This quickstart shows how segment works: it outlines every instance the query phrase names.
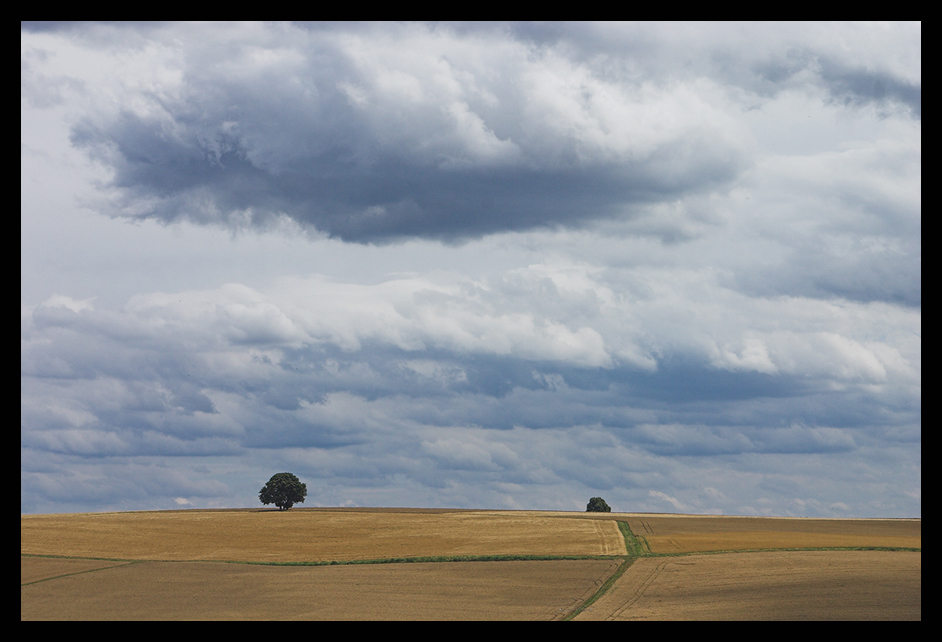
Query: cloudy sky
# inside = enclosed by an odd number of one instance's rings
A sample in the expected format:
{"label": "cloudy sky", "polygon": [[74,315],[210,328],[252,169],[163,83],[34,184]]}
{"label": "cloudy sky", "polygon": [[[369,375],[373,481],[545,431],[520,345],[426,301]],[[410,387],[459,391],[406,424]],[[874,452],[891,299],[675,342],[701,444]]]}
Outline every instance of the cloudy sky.
{"label": "cloudy sky", "polygon": [[258,506],[258,489],[276,472],[292,471],[308,484],[307,506],[401,506],[583,510],[589,497],[602,496],[617,511],[852,517],[921,517],[921,24],[107,24],[25,23],[21,36],[21,513]]}

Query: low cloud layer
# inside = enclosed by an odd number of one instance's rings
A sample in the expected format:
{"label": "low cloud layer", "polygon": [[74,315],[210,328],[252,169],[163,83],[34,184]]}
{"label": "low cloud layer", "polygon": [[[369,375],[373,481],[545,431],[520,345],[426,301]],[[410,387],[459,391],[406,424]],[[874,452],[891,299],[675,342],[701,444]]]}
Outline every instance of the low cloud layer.
{"label": "low cloud layer", "polygon": [[[57,297],[27,312],[23,356],[25,420],[31,427],[22,447],[63,457],[244,457],[260,449],[289,449],[299,453],[342,453],[339,462],[319,462],[317,474],[350,475],[342,454],[386,460],[375,474],[433,477],[431,470],[532,482],[547,472],[518,439],[523,432],[542,444],[545,432],[568,443],[572,430],[596,435],[601,462],[587,456],[551,473],[557,483],[603,480],[610,490],[624,478],[617,453],[648,460],[657,470],[671,457],[851,456],[892,432],[904,443],[919,436],[919,342],[892,340],[893,335],[918,335],[919,314],[882,304],[833,303],[808,299],[750,300],[692,275],[683,301],[632,297],[583,265],[559,269],[535,265],[487,282],[434,283],[416,277],[366,286],[313,279],[286,278],[265,294],[234,284],[212,291],[141,296],[119,311],[98,311],[90,304]],[[646,280],[656,290],[681,276],[649,274]],[[803,319],[785,331],[778,326],[784,316]],[[707,507],[734,512],[740,509],[729,503]]]}

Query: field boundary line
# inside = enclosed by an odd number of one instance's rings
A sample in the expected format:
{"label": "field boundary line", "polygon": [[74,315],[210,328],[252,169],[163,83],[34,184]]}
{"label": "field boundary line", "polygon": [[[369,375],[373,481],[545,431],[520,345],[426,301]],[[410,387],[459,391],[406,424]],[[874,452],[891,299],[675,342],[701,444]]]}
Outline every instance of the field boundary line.
{"label": "field boundary line", "polygon": [[68,559],[87,560],[102,561],[125,562],[154,561],[164,561],[162,560],[139,560],[127,558],[111,558],[101,557],[79,556],[75,556],[48,554],[21,553],[21,557],[49,558],[52,559]]}
{"label": "field boundary line", "polygon": [[[651,551],[645,536],[637,536],[633,533],[627,520],[615,520],[624,538],[628,555],[610,577],[588,600],[568,614],[562,621],[569,621],[586,610],[612,588],[636,560],[643,557],[662,558],[718,554],[741,554],[765,552],[845,551],[921,552],[921,548],[907,547],[828,547],[757,549],[738,549],[718,551],[699,551],[675,553],[655,553]],[[659,562],[655,566],[630,598],[613,616],[625,611],[637,601],[663,570],[665,562]]]}
{"label": "field boundary line", "polygon": [[678,557],[696,555],[737,554],[771,552],[840,551],[921,552],[921,547],[802,547],[747,549],[734,549],[661,553],[651,551],[645,538],[633,535],[627,523],[619,521],[618,523],[626,542],[627,555],[545,555],[499,554],[401,557],[342,560],[311,560],[281,561],[214,559],[169,559],[147,558],[140,559],[24,553],[20,557],[118,562],[118,564],[82,572],[89,572],[133,563],[150,562],[173,563],[209,563],[275,566],[323,566],[377,564],[513,561],[593,560],[625,558],[636,559],[642,557]]}
{"label": "field boundary line", "polygon": [[858,546],[856,547],[799,547],[777,548],[735,549],[662,553],[651,552],[644,555],[650,557],[671,557],[697,555],[730,554],[738,554],[772,552],[783,552],[842,551],[871,551],[894,552],[921,552],[921,547],[890,547],[868,546]]}
{"label": "field boundary line", "polygon": [[[114,565],[80,571],[72,572],[23,583],[21,581],[21,588],[27,586],[48,581],[81,574],[89,573],[131,565],[141,562],[137,560],[128,560]],[[57,557],[62,558],[61,556],[53,556],[29,555],[29,557]],[[89,559],[87,558],[63,558],[65,559]],[[118,560],[109,560],[113,562]]]}
{"label": "field boundary line", "polygon": [[565,617],[561,621],[569,621],[582,612],[586,610],[612,588],[616,582],[638,558],[652,556],[647,546],[647,542],[635,536],[626,520],[615,520],[618,527],[625,541],[627,556],[623,557],[621,564],[593,595],[584,602],[580,607],[575,609]]}
{"label": "field boundary line", "polygon": [[438,556],[426,556],[366,559],[362,560],[325,560],[303,561],[276,561],[197,559],[176,560],[166,559],[127,559],[35,554],[21,553],[21,557],[106,561],[130,563],[150,562],[173,563],[209,563],[278,566],[324,566],[370,564],[424,563],[511,561],[598,560],[610,560],[624,557],[624,555],[535,555],[513,554]]}
{"label": "field boundary line", "polygon": [[471,562],[502,561],[538,561],[612,559],[621,556],[605,555],[525,555],[504,554],[500,555],[471,555],[449,556],[420,556],[414,557],[380,558],[360,560],[295,561],[291,562],[268,561],[214,560],[222,563],[276,566],[324,566],[370,564],[426,563]]}
{"label": "field boundary line", "polygon": [[625,540],[626,549],[629,556],[637,557],[650,555],[652,554],[646,540],[642,537],[635,536],[630,527],[628,521],[619,520],[615,520]]}
{"label": "field boundary line", "polygon": [[611,575],[599,588],[595,593],[591,596],[579,607],[573,610],[565,617],[560,621],[569,621],[586,610],[607,592],[608,592],[615,583],[638,558],[636,557],[624,557],[620,564]]}

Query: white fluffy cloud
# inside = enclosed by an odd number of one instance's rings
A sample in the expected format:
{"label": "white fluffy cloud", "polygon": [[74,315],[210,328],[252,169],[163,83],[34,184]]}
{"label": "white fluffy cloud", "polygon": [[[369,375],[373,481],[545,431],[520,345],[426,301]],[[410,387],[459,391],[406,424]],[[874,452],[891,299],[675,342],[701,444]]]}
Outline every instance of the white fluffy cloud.
{"label": "white fluffy cloud", "polygon": [[915,25],[666,24],[328,25],[252,24],[25,24],[22,33],[21,503],[24,511],[247,505],[273,470],[293,469],[307,479],[314,504],[440,505],[583,509],[587,497],[602,494],[616,510],[835,515],[912,515],[920,512],[921,384],[921,26]]}

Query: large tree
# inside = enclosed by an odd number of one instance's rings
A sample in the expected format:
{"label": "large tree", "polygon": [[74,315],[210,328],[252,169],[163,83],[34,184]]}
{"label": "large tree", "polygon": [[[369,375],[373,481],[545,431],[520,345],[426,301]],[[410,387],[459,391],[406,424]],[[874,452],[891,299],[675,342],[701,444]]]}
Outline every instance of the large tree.
{"label": "large tree", "polygon": [[600,497],[591,497],[587,505],[586,512],[611,512],[611,509],[605,500]]}
{"label": "large tree", "polygon": [[302,483],[295,475],[287,472],[274,474],[271,478],[259,492],[259,499],[264,505],[274,504],[281,510],[288,510],[296,503],[303,503],[307,493],[306,484]]}

